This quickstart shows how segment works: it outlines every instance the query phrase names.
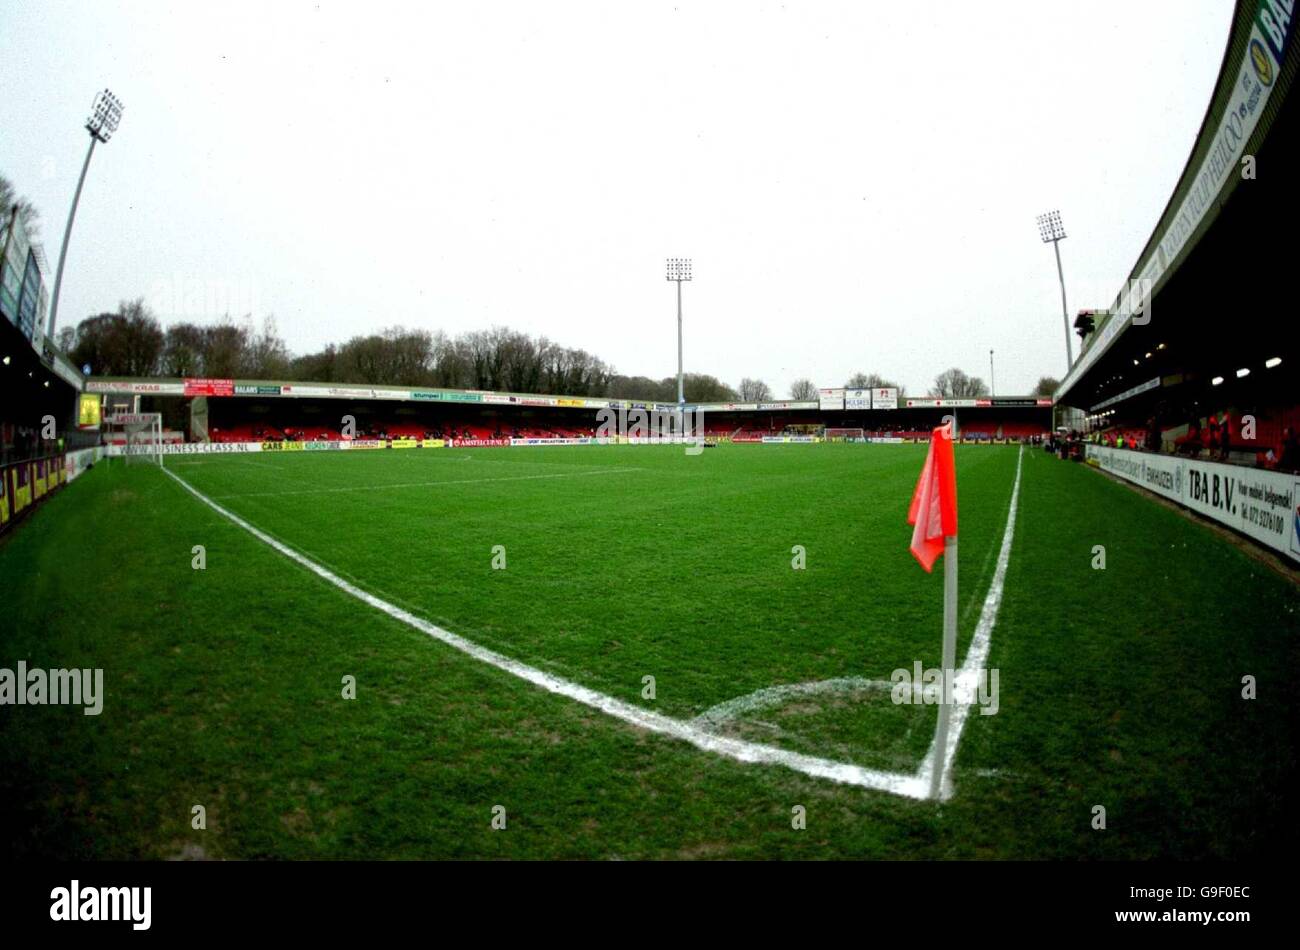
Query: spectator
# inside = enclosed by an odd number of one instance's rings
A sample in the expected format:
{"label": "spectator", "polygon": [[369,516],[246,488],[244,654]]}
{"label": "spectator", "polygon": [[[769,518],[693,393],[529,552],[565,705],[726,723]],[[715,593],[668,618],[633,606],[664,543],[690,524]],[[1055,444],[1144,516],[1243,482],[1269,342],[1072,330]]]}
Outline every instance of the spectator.
{"label": "spectator", "polygon": [[1285,471],[1300,471],[1300,441],[1294,428],[1288,426],[1284,431],[1280,455],[1277,467]]}
{"label": "spectator", "polygon": [[1189,424],[1186,434],[1175,439],[1175,452],[1180,453],[1185,452],[1190,455],[1198,455],[1202,446],[1199,420],[1193,419]]}

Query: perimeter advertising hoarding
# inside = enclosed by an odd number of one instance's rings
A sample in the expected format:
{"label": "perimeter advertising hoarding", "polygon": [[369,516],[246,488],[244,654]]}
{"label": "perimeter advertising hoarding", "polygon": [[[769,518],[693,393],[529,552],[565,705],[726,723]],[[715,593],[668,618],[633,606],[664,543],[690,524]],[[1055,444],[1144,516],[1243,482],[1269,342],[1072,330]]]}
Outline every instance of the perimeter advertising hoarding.
{"label": "perimeter advertising hoarding", "polygon": [[1028,397],[994,397],[987,401],[981,401],[981,405],[990,405],[994,407],[1022,408],[1039,407],[1050,407],[1053,403],[1051,398]]}
{"label": "perimeter advertising hoarding", "polygon": [[3,257],[0,261],[0,269],[4,270],[2,284],[5,294],[6,317],[14,324],[18,324],[18,306],[25,274],[29,249],[28,239],[21,215],[11,215],[3,238],[4,246]]}
{"label": "perimeter advertising hoarding", "polygon": [[893,410],[898,408],[898,389],[893,387],[885,387],[881,388],[876,388],[871,390],[871,396],[872,408],[877,409]]}
{"label": "perimeter advertising hoarding", "polygon": [[85,385],[86,392],[143,395],[184,395],[184,384],[180,382],[118,381],[94,380],[88,380]]}
{"label": "perimeter advertising hoarding", "polygon": [[18,304],[17,325],[24,336],[30,341],[35,333],[36,316],[41,284],[41,274],[35,253],[29,250],[25,267]]}
{"label": "perimeter advertising hoarding", "polygon": [[868,410],[872,408],[872,392],[868,389],[845,389],[844,408],[847,410]]}
{"label": "perimeter advertising hoarding", "polygon": [[1300,476],[1242,466],[1090,445],[1086,446],[1086,458],[1104,471],[1133,483],[1237,531],[1296,562],[1300,562],[1300,543],[1297,539],[1300,517],[1297,501],[1300,494]]}
{"label": "perimeter advertising hoarding", "polygon": [[20,273],[10,265],[7,254],[0,259],[0,312],[10,323],[17,324],[17,317],[18,299],[21,293],[22,278]]}
{"label": "perimeter advertising hoarding", "polygon": [[234,379],[186,378],[183,382],[183,395],[188,397],[199,396],[234,396]]}
{"label": "perimeter advertising hoarding", "polygon": [[260,452],[263,447],[262,443],[239,442],[225,443],[184,442],[163,444],[160,448],[163,455],[234,454],[254,452]]}
{"label": "perimeter advertising hoarding", "polygon": [[906,398],[906,407],[911,408],[971,408],[983,405],[990,405],[989,401],[970,398],[948,398],[927,397],[923,398]]}
{"label": "perimeter advertising hoarding", "polygon": [[303,384],[283,384],[280,388],[280,396],[297,398],[327,398],[408,401],[412,399],[412,393],[408,390],[395,390]]}

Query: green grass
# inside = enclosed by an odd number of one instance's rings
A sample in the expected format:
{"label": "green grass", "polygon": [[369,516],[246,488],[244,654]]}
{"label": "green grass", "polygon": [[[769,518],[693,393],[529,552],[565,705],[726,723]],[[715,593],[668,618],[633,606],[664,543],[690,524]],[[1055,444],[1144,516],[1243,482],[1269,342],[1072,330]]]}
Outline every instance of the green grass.
{"label": "green grass", "polygon": [[[989,664],[1000,669],[1000,713],[970,718],[955,767],[956,797],[941,806],[809,778],[779,767],[743,765],[629,726],[493,669],[363,605],[257,541],[151,467],[100,466],[50,500],[0,546],[6,605],[0,625],[0,666],[104,667],[107,697],[99,718],[68,707],[0,707],[0,845],[10,857],[158,858],[198,854],[220,858],[638,858],[1249,857],[1294,842],[1297,588],[1208,529],[1084,468],[1025,451],[1016,537]],[[938,663],[942,577],[923,573],[909,554],[905,511],[925,448],[914,446],[720,446],[691,459],[677,449],[610,447],[326,453],[168,459],[173,471],[232,511],[370,592],[499,652],[607,694],[682,719],[763,687],[849,676],[887,678],[895,668]],[[732,724],[733,735],[891,771],[915,769],[934,731],[933,710],[895,706],[877,693],[797,699]],[[959,447],[962,655],[993,575],[1016,467],[1015,448]],[[1258,677],[1259,700],[1239,698],[1244,674]],[[791,806],[807,807],[807,831],[790,828]],[[508,829],[490,830],[493,805],[506,806]],[[342,676],[357,677],[358,699],[340,698]],[[1107,570],[1091,570],[1093,545],[1106,545]],[[190,828],[192,805],[207,808],[207,830]],[[807,570],[791,570],[792,545],[807,549]],[[1107,831],[1090,827],[1095,804],[1107,807]],[[195,544],[206,546],[207,570],[190,569]],[[507,570],[491,570],[493,546],[506,547]],[[656,700],[641,698],[645,675],[656,677]]]}

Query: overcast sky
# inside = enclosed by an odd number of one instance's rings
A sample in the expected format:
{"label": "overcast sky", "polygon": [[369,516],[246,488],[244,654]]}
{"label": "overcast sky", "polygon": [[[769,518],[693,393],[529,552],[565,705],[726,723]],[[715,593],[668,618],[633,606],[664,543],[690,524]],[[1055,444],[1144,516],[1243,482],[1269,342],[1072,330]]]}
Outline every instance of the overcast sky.
{"label": "overcast sky", "polygon": [[685,286],[686,371],[764,378],[781,397],[797,376],[836,386],[854,371],[879,372],[922,394],[949,365],[986,378],[994,348],[998,394],[1028,393],[1040,375],[1063,376],[1065,354],[1055,262],[1036,231],[1036,214],[1059,207],[1069,236],[1061,245],[1071,310],[1108,304],[1135,261],[1185,164],[1220,67],[1233,6],[1231,0],[1055,0],[918,3],[337,3],[27,3],[0,4],[1,172],[40,208],[48,257],[53,265],[88,138],[82,126],[96,90],[109,86],[127,106],[118,135],[95,153],[73,235],[64,281],[61,325],[144,295],[164,322],[271,314],[295,353],[395,324],[457,333],[502,324],[594,352],[625,373],[662,377],[676,373],[675,286],[664,280],[664,257],[693,256],[695,280]]}

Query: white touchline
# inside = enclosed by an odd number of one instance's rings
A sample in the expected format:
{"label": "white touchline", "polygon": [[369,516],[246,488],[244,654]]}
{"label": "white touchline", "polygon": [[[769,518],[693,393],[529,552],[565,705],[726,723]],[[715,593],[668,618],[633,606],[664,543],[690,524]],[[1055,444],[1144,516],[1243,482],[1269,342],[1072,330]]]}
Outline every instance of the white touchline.
{"label": "white touchline", "polygon": [[433,487],[448,485],[461,485],[529,480],[565,478],[644,471],[638,467],[619,467],[579,471],[529,475],[427,481],[385,484],[379,483],[361,486],[328,487],[260,492],[239,493],[217,496],[223,499],[265,497],[323,493],[338,493],[406,488]]}
{"label": "white touchline", "polygon": [[[926,799],[929,793],[929,771],[925,765],[914,774],[881,771],[719,735],[696,724],[653,712],[553,675],[489,649],[442,628],[360,588],[288,546],[212,500],[168,468],[163,471],[198,500],[273,549],[354,598],[478,660],[551,692],[582,703],[626,723],[691,744],[696,748],[746,763],[777,765],[817,778],[883,791],[915,799]],[[1015,488],[1012,494],[1012,505],[995,580],[998,602],[1009,549],[1019,483],[1020,463],[1018,456]],[[963,706],[954,711],[953,736],[960,736]],[[977,645],[974,641],[962,670],[966,670]],[[981,629],[990,610],[987,599]]]}

